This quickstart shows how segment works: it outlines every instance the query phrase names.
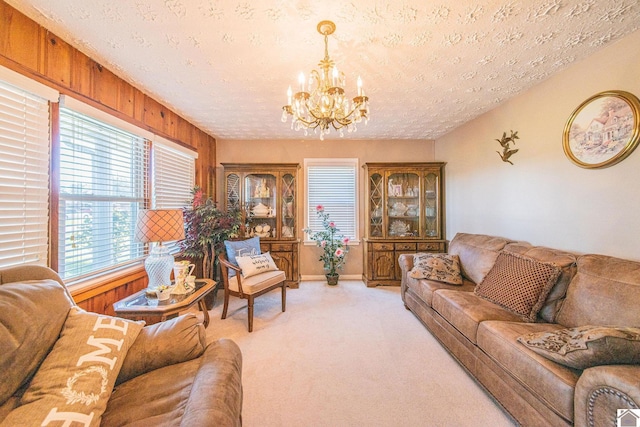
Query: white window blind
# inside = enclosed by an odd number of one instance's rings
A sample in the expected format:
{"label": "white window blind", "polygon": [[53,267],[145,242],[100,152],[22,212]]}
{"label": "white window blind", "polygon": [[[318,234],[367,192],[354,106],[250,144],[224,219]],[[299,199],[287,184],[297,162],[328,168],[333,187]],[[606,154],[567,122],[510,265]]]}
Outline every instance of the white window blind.
{"label": "white window blind", "polygon": [[50,140],[49,104],[48,100],[32,94],[0,80],[0,267],[29,263],[48,265],[49,170]]}
{"label": "white window blind", "polygon": [[191,191],[195,182],[195,160],[197,156],[196,152],[181,147],[177,144],[156,136],[153,143],[153,186],[152,207],[160,209],[175,209],[187,206],[191,198]]}
{"label": "white window blind", "polygon": [[145,207],[149,158],[149,140],[135,134],[68,108],[60,108],[60,178],[59,211],[59,273],[65,279],[78,278],[128,264],[141,258],[144,254],[144,245],[134,239],[134,232],[138,211]]}
{"label": "white window blind", "polygon": [[[157,209],[180,209],[187,206],[192,196],[191,192],[195,182],[195,160],[198,154],[194,151],[189,150],[161,137],[155,136],[152,151],[153,161],[152,184],[152,208]],[[180,251],[177,242],[163,242],[172,254]]]}
{"label": "white window blind", "polygon": [[354,241],[358,239],[357,212],[357,159],[305,159],[305,172],[307,192],[307,207],[306,211],[307,225],[313,232],[322,230],[322,223],[316,215],[316,207],[321,204],[341,233]]}

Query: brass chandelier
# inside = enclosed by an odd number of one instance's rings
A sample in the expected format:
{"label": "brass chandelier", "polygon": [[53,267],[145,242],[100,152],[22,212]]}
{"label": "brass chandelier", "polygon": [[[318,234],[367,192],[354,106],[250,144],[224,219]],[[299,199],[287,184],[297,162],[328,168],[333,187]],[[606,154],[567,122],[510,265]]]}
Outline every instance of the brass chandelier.
{"label": "brass chandelier", "polygon": [[288,114],[292,116],[291,127],[297,131],[303,129],[306,137],[309,129],[313,129],[315,133],[319,133],[320,139],[329,134],[332,127],[339,132],[340,137],[344,136],[343,131],[346,127],[347,132],[355,132],[358,124],[364,119],[365,125],[368,121],[369,117],[368,97],[365,95],[360,76],[357,81],[357,96],[350,100],[344,95],[345,75],[337,70],[334,61],[330,59],[328,51],[328,36],[334,33],[336,26],[332,21],[321,21],[317,26],[317,31],[324,36],[325,50],[325,55],[319,64],[320,70],[312,70],[307,81],[303,73],[299,74],[299,91],[294,94],[290,85],[287,92],[288,103],[283,108],[282,121],[286,123]]}

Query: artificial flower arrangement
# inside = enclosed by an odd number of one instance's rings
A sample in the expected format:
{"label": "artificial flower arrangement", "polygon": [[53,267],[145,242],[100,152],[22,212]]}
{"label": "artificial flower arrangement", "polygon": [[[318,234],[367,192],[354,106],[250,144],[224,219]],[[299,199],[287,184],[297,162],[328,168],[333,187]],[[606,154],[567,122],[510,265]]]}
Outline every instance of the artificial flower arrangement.
{"label": "artificial flower arrangement", "polygon": [[345,257],[349,250],[348,244],[349,238],[337,233],[340,232],[334,222],[330,220],[328,212],[327,214],[321,204],[316,207],[316,214],[322,221],[324,231],[319,231],[312,234],[312,230],[307,228],[303,230],[306,233],[310,234],[310,238],[315,241],[317,246],[323,249],[322,255],[318,259],[323,262],[323,268],[327,272],[327,276],[333,276],[337,275],[337,270],[342,268],[345,262]]}

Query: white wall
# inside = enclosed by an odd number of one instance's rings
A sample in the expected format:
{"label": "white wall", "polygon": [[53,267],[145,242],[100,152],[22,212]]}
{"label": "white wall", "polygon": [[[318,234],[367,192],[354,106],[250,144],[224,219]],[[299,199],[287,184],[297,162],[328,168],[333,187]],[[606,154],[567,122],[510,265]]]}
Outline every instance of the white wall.
{"label": "white wall", "polygon": [[[632,34],[563,71],[546,81],[471,122],[436,140],[435,160],[448,162],[446,170],[447,235],[450,240],[458,232],[482,233],[529,241],[535,245],[541,245],[583,253],[598,253],[640,260],[640,148],[619,164],[603,169],[584,169],[575,165],[565,156],[562,146],[563,129],[567,120],[576,107],[596,93],[607,90],[625,90],[640,97],[640,30]],[[520,138],[515,146],[521,150],[511,158],[515,165],[504,163],[495,152],[502,148],[495,140],[511,130],[518,131]]]}

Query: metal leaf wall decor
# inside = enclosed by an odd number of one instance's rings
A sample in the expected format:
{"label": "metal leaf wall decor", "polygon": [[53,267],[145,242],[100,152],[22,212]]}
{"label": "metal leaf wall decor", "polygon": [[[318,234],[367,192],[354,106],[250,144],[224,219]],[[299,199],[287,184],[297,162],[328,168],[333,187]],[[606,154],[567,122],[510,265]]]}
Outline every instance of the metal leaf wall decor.
{"label": "metal leaf wall decor", "polygon": [[496,151],[504,162],[507,162],[513,165],[512,161],[509,160],[512,155],[519,151],[519,149],[512,149],[510,144],[515,145],[515,140],[519,138],[517,132],[510,131],[512,135],[507,136],[505,131],[501,139],[496,139],[502,147],[502,152]]}

